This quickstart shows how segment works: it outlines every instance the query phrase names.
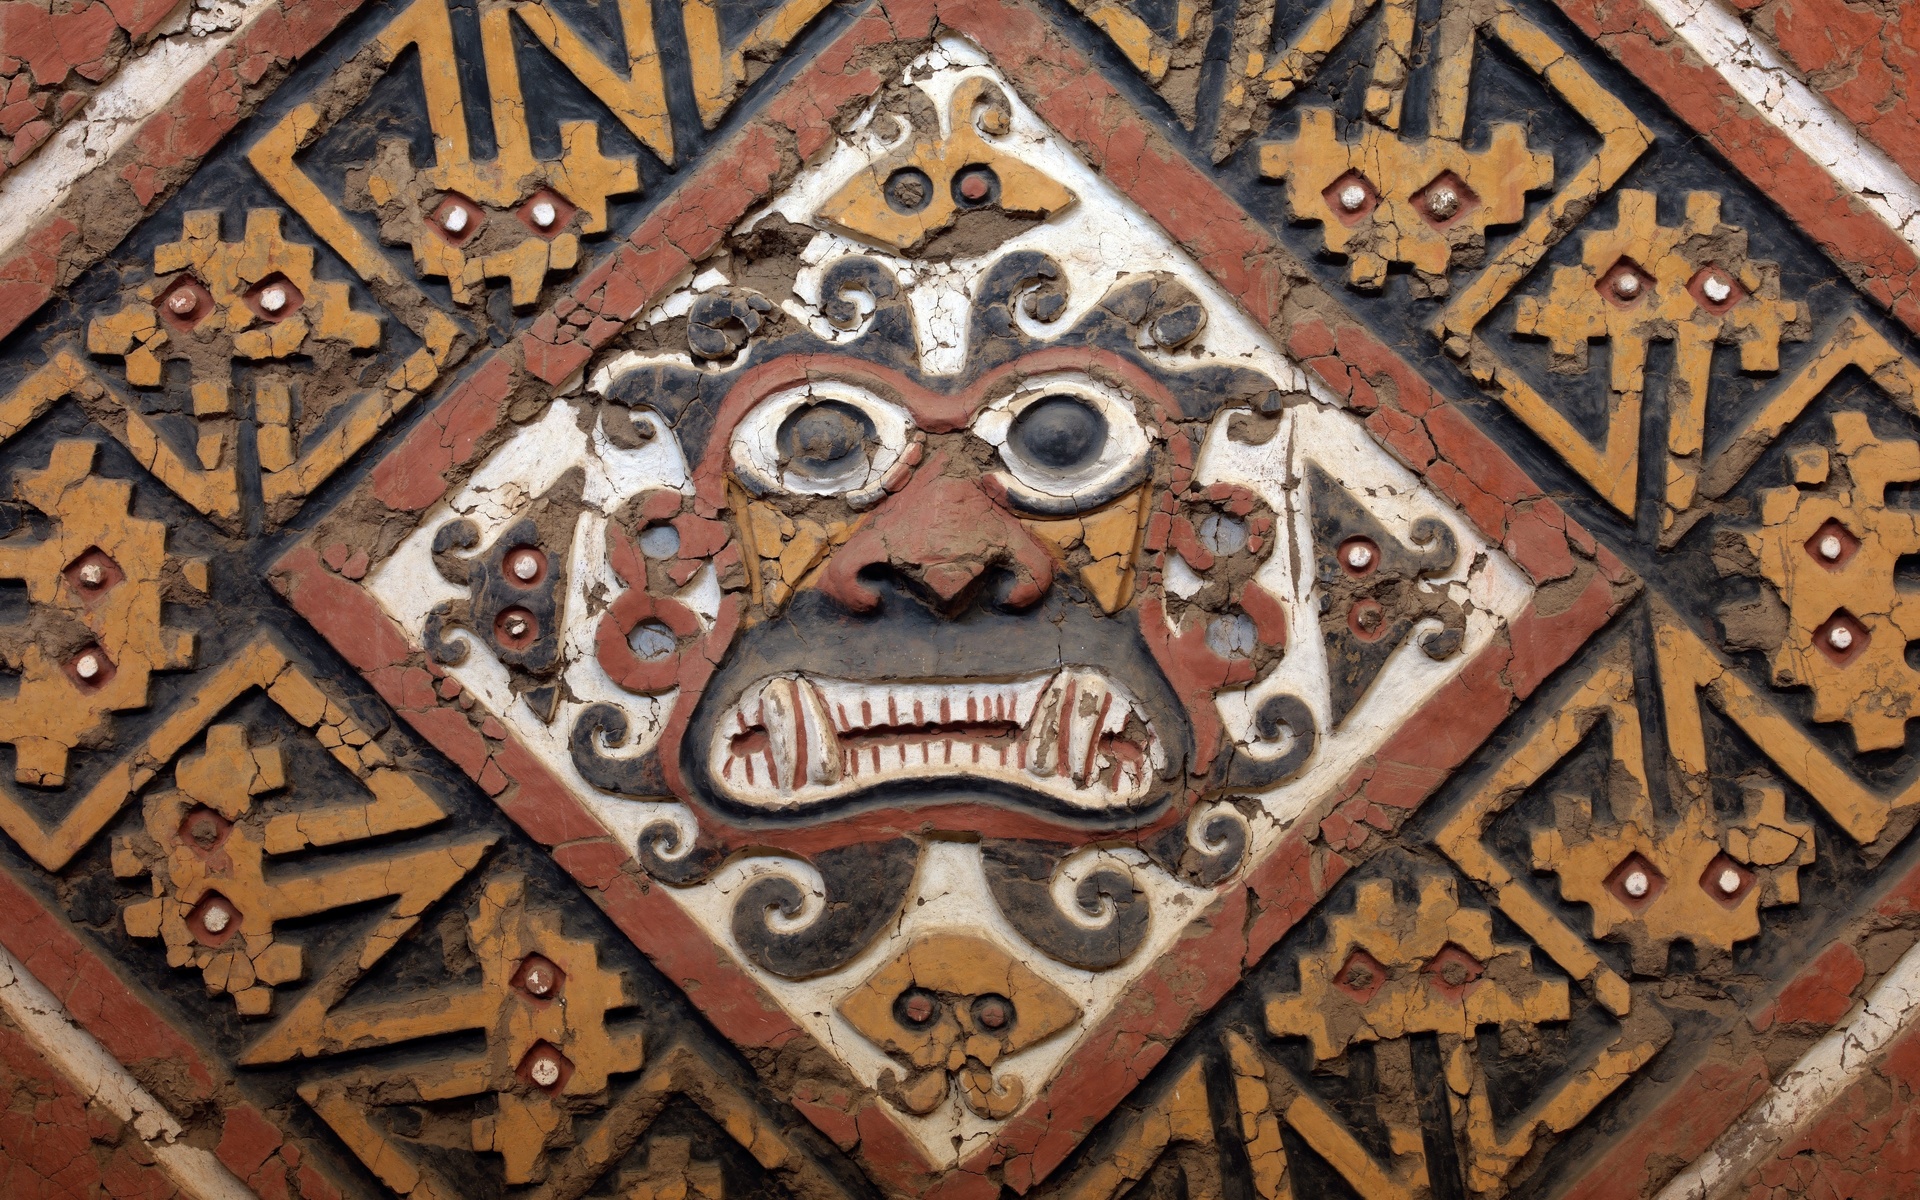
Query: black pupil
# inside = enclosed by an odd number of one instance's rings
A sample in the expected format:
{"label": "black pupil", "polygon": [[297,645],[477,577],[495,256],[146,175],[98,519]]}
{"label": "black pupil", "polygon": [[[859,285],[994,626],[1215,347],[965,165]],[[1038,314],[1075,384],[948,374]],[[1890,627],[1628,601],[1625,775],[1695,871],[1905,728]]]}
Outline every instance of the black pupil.
{"label": "black pupil", "polygon": [[1048,396],[1026,407],[1014,421],[1009,432],[1009,442],[1022,459],[1049,469],[1065,470],[1087,465],[1098,458],[1107,439],[1107,422],[1104,415],[1085,401],[1067,396]]}
{"label": "black pupil", "polygon": [[864,454],[867,441],[874,433],[871,421],[855,407],[840,401],[826,400],[813,403],[796,410],[785,419],[778,432],[778,444],[782,460],[805,475],[834,475],[850,466],[856,457]]}
{"label": "black pupil", "polygon": [[914,987],[901,994],[895,1001],[895,1016],[905,1026],[916,1029],[924,1028],[932,1023],[939,1013],[940,1001],[935,994],[923,988]]}

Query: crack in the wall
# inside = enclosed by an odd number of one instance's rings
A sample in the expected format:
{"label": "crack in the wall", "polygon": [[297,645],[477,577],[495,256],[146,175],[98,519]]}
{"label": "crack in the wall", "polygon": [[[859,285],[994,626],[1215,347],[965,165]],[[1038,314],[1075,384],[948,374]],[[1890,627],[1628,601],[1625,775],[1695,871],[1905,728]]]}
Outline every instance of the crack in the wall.
{"label": "crack in the wall", "polygon": [[1846,189],[1854,193],[1882,221],[1920,254],[1920,188],[1876,145],[1862,136],[1849,120],[1799,78],[1774,47],[1749,29],[1718,0],[1645,0],[1700,58],[1712,65],[1739,94]]}
{"label": "crack in the wall", "polygon": [[97,1104],[128,1124],[167,1176],[192,1200],[255,1200],[254,1194],[209,1151],[184,1139],[185,1128],[104,1046],[76,1024],[64,1005],[6,948],[0,945],[0,1008],[91,1104]]}

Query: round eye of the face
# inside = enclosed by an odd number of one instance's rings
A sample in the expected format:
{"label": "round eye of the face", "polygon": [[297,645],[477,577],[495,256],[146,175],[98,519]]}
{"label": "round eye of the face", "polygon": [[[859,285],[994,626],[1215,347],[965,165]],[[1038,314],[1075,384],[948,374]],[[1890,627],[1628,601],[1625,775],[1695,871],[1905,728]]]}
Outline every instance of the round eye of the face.
{"label": "round eye of the face", "polygon": [[997,450],[1004,469],[994,473],[1014,508],[1037,515],[1064,515],[1089,511],[1114,500],[1141,483],[1148,475],[1152,436],[1136,412],[1136,399],[1125,391],[1074,371],[1029,380],[1023,390],[988,404],[974,417],[972,432]]}
{"label": "round eye of the face", "polygon": [[838,478],[862,466],[866,455],[868,442],[875,434],[874,424],[868,416],[844,401],[822,400],[794,409],[781,424],[775,437],[781,462],[789,469],[816,479]]}
{"label": "round eye of the face", "polygon": [[1008,429],[1007,442],[1014,452],[1030,463],[1050,470],[1071,472],[1095,463],[1107,445],[1108,423],[1104,414],[1087,402],[1077,397],[1056,394],[1044,397],[1024,408]]}
{"label": "round eye of the face", "polygon": [[912,418],[906,409],[847,381],[820,380],[762,398],[743,414],[730,439],[734,476],[755,495],[765,496],[780,492],[807,495],[847,495],[860,503],[898,462],[913,434]]}

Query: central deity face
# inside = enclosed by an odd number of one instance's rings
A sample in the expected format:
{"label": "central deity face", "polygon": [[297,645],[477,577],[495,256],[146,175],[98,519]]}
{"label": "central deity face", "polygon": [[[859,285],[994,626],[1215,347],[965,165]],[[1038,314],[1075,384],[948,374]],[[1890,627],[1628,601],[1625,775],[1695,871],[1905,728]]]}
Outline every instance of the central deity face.
{"label": "central deity face", "polygon": [[[747,494],[745,531],[792,544],[803,522],[824,527],[828,543],[777,616],[749,625],[694,718],[682,761],[709,794],[740,804],[805,812],[861,803],[992,794],[1035,811],[1101,816],[1138,813],[1159,798],[1188,740],[1178,705],[1144,645],[1099,607],[1087,588],[1054,579],[1070,570],[1060,544],[1033,525],[1103,521],[1134,543],[1153,439],[1128,392],[1082,370],[994,379],[991,399],[942,395],[875,377],[851,359],[837,379],[824,364],[813,380],[753,401],[731,433],[726,469]],[[1106,571],[1123,586],[1133,567],[1125,562]]]}
{"label": "central deity face", "polygon": [[1331,795],[1527,602],[1528,587],[1494,547],[1324,396],[1170,237],[1075,157],[965,44],[943,42],[592,363],[583,383],[524,420],[368,582],[448,677],[442,694],[489,714],[636,859],[652,890],[828,1051],[934,1162],[951,1165],[994,1138],[1156,965],[1185,946],[1310,807]]}
{"label": "central deity face", "polygon": [[[1196,298],[1179,284],[1151,277],[1125,283],[1070,328],[1025,332],[1061,268],[1041,254],[1006,257],[975,301],[971,361],[957,375],[927,376],[916,359],[911,312],[879,262],[857,255],[834,262],[827,286],[860,320],[860,336],[828,345],[806,329],[758,344],[749,364],[718,372],[654,363],[612,377],[606,395],[645,422],[669,417],[693,461],[691,500],[642,503],[629,534],[641,548],[676,538],[710,554],[739,613],[728,638],[682,639],[609,610],[620,637],[603,637],[603,666],[622,679],[651,634],[663,659],[689,653],[719,668],[694,691],[682,671],[658,674],[683,689],[658,751],[663,774],[676,790],[725,822],[764,817],[818,824],[878,808],[907,808],[964,832],[1002,824],[1068,840],[1175,819],[1197,794],[1226,781],[1237,751],[1223,739],[1214,693],[1255,681],[1286,649],[1285,607],[1255,579],[1275,545],[1275,513],[1246,487],[1196,484],[1192,467],[1221,409],[1237,402],[1243,421],[1270,424],[1283,399],[1271,380],[1255,372],[1221,367],[1169,371],[1140,348],[1205,322]],[[1313,726],[1285,704],[1272,722],[1294,753],[1269,756],[1264,775],[1274,781],[1305,761]],[[688,320],[749,338],[750,304],[725,294],[695,304]],[[686,537],[702,506],[724,512],[723,531]]]}

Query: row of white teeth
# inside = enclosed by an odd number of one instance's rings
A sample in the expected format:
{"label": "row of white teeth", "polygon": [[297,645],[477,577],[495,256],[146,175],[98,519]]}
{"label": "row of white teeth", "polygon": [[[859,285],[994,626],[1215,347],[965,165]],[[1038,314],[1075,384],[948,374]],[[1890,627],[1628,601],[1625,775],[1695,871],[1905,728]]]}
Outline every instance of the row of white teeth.
{"label": "row of white teeth", "polygon": [[[1162,754],[1143,714],[1140,754],[1123,756],[1110,787],[1104,781],[1116,762],[1101,746],[1102,738],[1123,733],[1137,713],[1128,695],[1096,670],[1072,669],[1018,682],[966,684],[870,684],[781,674],[748,689],[724,723],[713,747],[714,767],[728,789],[770,789],[785,797],[816,788],[835,788],[899,771],[949,768],[1018,771],[1036,781],[1097,789],[1125,801],[1144,790]],[[1001,736],[948,734],[941,728],[955,725],[1007,726],[1011,732]],[[759,730],[766,735],[764,747],[736,754],[734,740]],[[861,734],[892,736],[858,745]]]}
{"label": "row of white teeth", "polygon": [[[1005,723],[1025,727],[1052,679],[1043,677],[1010,683],[877,685],[791,677],[793,683],[809,685],[819,696],[836,731],[841,734],[865,729],[911,727],[964,723]],[[789,677],[768,680],[769,688]]]}

